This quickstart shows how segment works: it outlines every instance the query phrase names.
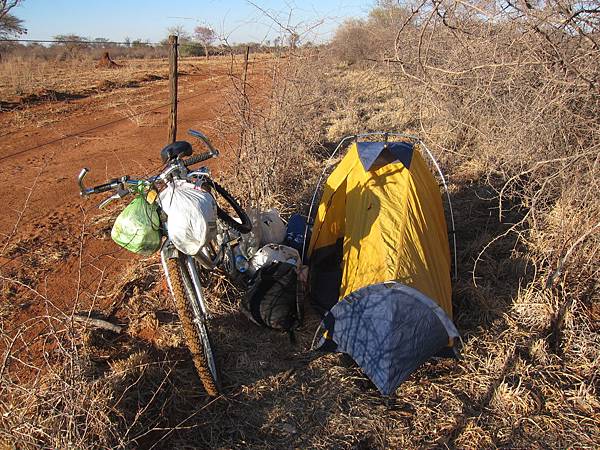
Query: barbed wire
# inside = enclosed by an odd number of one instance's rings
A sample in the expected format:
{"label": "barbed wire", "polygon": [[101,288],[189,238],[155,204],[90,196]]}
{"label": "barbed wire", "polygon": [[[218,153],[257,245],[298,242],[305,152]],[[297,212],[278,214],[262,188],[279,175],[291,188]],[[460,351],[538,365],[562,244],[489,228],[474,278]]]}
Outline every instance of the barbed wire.
{"label": "barbed wire", "polygon": [[[0,42],[15,43],[40,43],[63,44],[82,44],[98,46],[115,45],[120,45],[132,49],[166,47],[174,45],[178,46],[195,45],[202,45],[200,42],[186,39],[173,44],[169,43],[167,39],[158,42],[142,41],[137,39],[129,41],[105,41],[66,39],[68,40],[46,39],[7,38],[1,38]],[[223,46],[209,46],[210,48],[248,46],[255,46],[255,43],[241,43]],[[271,48],[278,48],[278,46],[272,46],[259,44],[258,47]]]}
{"label": "barbed wire", "polygon": [[[0,42],[17,43],[41,43],[64,44],[86,44],[98,46],[111,45],[121,45],[130,48],[159,47],[168,47],[174,45],[181,46],[193,44],[202,45],[200,42],[186,39],[173,44],[169,43],[167,39],[163,41],[155,42],[135,40],[129,41],[97,41],[93,40],[61,39],[37,39],[15,38],[1,38]],[[232,46],[246,46],[251,44],[245,43],[240,43]],[[272,47],[270,46],[259,45],[259,47]],[[216,47],[211,45],[211,49]]]}
{"label": "barbed wire", "polygon": [[[171,101],[149,109],[132,114],[95,126],[91,128],[73,133],[27,148],[11,154],[0,157],[0,162],[15,156],[49,145],[59,142],[63,140],[75,137],[79,137],[79,135],[83,134],[126,120],[152,112],[171,105]],[[178,99],[178,103],[204,95],[211,91],[203,91],[203,92]],[[184,77],[205,76],[205,74],[179,73],[179,77]],[[258,63],[264,63],[267,61],[253,61],[253,64]],[[3,137],[13,134],[14,133],[8,133],[2,136]]]}
{"label": "barbed wire", "polygon": [[[76,44],[107,45],[121,45],[133,48],[142,48],[146,46],[169,46],[174,45],[169,43],[165,40],[164,42],[153,42],[133,40],[134,41],[107,41],[73,40],[42,39],[16,39],[18,38],[11,39],[5,38],[0,40],[0,42],[9,42],[40,43],[72,44]],[[176,45],[182,45],[180,42]]]}
{"label": "barbed wire", "polygon": [[[60,142],[64,140],[80,136],[104,127],[139,116],[153,112],[171,105],[171,101],[149,109],[125,116],[96,126],[60,137],[7,155],[0,157],[0,162],[13,157],[53,144]],[[178,99],[178,103],[204,95],[211,92],[207,90],[197,94]]]}

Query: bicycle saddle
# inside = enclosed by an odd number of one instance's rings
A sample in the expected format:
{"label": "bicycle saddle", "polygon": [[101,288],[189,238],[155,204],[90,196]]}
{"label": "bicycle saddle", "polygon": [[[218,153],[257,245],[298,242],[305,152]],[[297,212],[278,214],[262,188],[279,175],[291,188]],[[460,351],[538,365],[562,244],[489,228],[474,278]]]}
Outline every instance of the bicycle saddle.
{"label": "bicycle saddle", "polygon": [[167,163],[167,162],[180,156],[191,156],[193,151],[190,143],[186,141],[177,141],[164,147],[161,151],[161,159],[163,163]]}

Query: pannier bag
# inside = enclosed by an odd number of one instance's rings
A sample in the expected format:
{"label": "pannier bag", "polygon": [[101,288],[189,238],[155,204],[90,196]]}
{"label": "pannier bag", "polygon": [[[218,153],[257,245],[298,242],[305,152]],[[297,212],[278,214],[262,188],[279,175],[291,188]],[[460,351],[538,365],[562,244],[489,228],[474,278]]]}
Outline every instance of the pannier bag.
{"label": "pannier bag", "polygon": [[298,269],[296,265],[284,262],[272,262],[256,271],[249,284],[248,290],[242,301],[242,311],[256,324],[273,329],[291,332],[301,324],[302,316],[299,299],[299,295],[303,291],[302,285],[298,280]]}
{"label": "pannier bag", "polygon": [[139,192],[133,201],[119,214],[114,223],[111,232],[111,237],[114,242],[132,252],[145,255],[149,255],[155,252],[159,249],[161,244],[160,227],[160,221],[156,203],[150,204],[146,199],[143,193]]}
{"label": "pannier bag", "polygon": [[178,250],[187,255],[196,255],[204,245],[216,236],[216,222],[217,216],[216,203],[212,195],[194,184],[178,180],[168,185],[159,195],[161,207],[168,217],[168,236]]}

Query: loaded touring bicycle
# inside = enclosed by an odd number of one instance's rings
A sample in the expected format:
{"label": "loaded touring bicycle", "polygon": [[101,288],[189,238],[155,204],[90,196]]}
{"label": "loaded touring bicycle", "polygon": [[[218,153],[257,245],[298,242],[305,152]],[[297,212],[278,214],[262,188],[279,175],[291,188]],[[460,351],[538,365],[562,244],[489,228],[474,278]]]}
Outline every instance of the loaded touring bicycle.
{"label": "loaded touring bicycle", "polygon": [[[123,210],[114,223],[111,235],[114,241],[132,252],[147,255],[160,251],[162,265],[168,286],[174,300],[192,358],[203,385],[209,395],[217,395],[221,389],[219,372],[211,345],[209,319],[199,275],[200,267],[209,271],[221,268],[234,278],[246,269],[248,257],[243,237],[252,230],[252,223],[235,198],[211,178],[210,170],[206,167],[191,168],[220,154],[202,132],[190,130],[189,134],[202,142],[208,151],[193,156],[193,146],[187,141],[177,141],[162,149],[161,156],[164,166],[161,172],[144,179],[133,179],[128,176],[123,176],[93,187],[86,187],[84,181],[89,169],[85,168],[79,173],[78,181],[81,195],[86,196],[108,192],[114,192],[98,206],[102,208],[113,201],[135,194],[134,200]],[[227,211],[234,211],[233,216]]]}

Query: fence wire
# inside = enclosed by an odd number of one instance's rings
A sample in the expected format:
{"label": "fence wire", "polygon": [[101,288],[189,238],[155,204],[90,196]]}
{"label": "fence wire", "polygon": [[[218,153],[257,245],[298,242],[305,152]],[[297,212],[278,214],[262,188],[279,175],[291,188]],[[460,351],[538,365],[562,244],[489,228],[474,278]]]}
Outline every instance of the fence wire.
{"label": "fence wire", "polygon": [[[67,40],[45,39],[11,39],[5,38],[0,40],[0,42],[25,43],[41,43],[64,44],[77,44],[94,45],[99,47],[109,45],[121,45],[130,48],[153,46],[169,46],[173,45],[165,41],[165,42],[130,41],[104,41],[82,40]],[[177,45],[183,45],[178,43]]]}

